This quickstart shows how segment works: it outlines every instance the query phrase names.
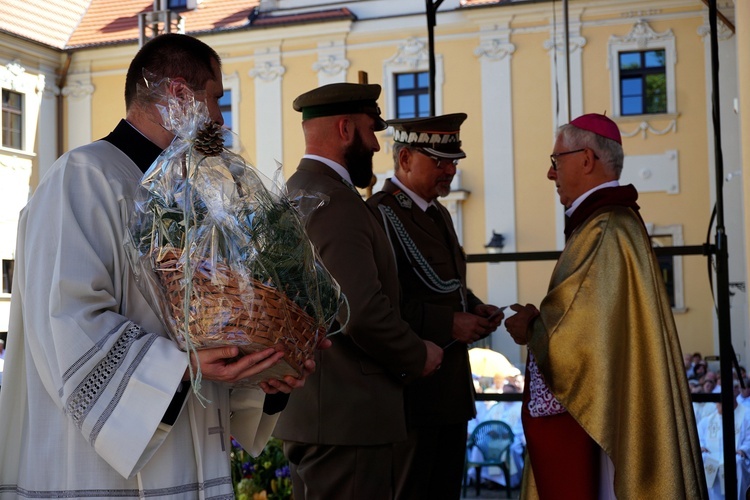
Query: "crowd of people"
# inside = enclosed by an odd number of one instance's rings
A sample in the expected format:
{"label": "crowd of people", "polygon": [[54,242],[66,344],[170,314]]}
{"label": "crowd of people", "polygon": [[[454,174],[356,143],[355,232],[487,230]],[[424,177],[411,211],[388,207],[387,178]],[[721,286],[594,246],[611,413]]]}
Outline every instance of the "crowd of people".
{"label": "crowd of people", "polygon": [[[709,496],[710,500],[723,500],[725,496],[722,406],[720,402],[694,402],[693,407],[696,420]],[[734,429],[736,462],[737,490],[739,499],[744,499],[750,485],[750,381],[744,367],[739,367],[739,374],[733,371],[732,386],[734,397]],[[710,369],[709,364],[700,353],[684,353],[684,363],[691,394],[721,394],[721,381],[720,374]]]}

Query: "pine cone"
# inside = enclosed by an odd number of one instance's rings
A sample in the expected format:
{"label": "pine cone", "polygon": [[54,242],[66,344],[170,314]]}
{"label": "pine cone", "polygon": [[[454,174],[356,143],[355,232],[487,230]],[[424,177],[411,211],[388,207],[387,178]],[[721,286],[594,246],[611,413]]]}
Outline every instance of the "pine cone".
{"label": "pine cone", "polygon": [[194,149],[206,156],[218,156],[223,148],[224,147],[223,130],[221,126],[217,122],[211,121],[207,121],[205,125],[198,132],[194,144]]}

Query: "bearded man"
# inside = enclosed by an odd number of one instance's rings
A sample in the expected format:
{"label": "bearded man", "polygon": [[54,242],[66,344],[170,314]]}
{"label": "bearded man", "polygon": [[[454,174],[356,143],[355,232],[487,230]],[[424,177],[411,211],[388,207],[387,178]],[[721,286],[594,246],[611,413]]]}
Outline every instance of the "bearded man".
{"label": "bearded man", "polygon": [[334,346],[315,355],[319,370],[290,401],[273,434],[285,441],[284,450],[290,464],[295,498],[299,500],[346,498],[390,499],[395,497],[395,486],[402,471],[394,467],[393,444],[407,439],[403,398],[404,384],[434,372],[443,359],[442,349],[432,342],[423,340],[401,318],[399,308],[399,283],[394,258],[385,233],[355,187],[367,188],[373,175],[372,159],[379,146],[375,132],[387,128],[376,102],[381,90],[379,85],[340,83],[323,86],[302,94],[294,102],[294,109],[302,113],[306,150],[297,170],[288,181],[290,196],[311,195],[325,198],[324,204],[307,217],[306,229],[324,264],[339,284],[347,299],[348,309],[343,307],[332,330],[344,329],[331,337]]}

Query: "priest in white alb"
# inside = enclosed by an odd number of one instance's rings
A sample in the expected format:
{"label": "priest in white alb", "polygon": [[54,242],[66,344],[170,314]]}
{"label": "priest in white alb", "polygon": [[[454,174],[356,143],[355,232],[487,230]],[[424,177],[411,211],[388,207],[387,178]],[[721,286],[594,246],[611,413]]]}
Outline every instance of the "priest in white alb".
{"label": "priest in white alb", "polygon": [[[144,84],[145,76],[168,82],[169,91],[176,97],[185,89],[203,94],[212,120],[222,123],[218,102],[223,90],[219,56],[207,45],[190,36],[171,34],[154,38],[137,53],[126,76],[126,116],[106,138],[68,152],[52,165],[20,216],[3,385],[0,395],[0,499],[35,498],[132,498],[175,499],[232,498],[234,493],[230,473],[230,434],[254,455],[262,451],[289,391],[304,384],[304,378],[265,381],[258,387],[231,390],[229,385],[277,364],[281,356],[271,349],[239,357],[235,346],[202,350],[190,359],[165,332],[161,322],[139,290],[123,247],[128,219],[133,210],[133,194],[144,172],[174,137],[164,126],[154,100]],[[192,394],[188,364],[197,369],[199,360],[203,379],[200,392],[208,401],[204,405]],[[315,369],[311,361],[305,370]]]}

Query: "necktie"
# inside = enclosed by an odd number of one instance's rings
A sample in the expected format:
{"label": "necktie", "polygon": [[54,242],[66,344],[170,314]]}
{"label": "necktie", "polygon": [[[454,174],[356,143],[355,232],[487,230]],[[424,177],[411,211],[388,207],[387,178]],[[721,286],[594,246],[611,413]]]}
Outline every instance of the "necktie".
{"label": "necktie", "polygon": [[436,206],[431,205],[426,209],[426,214],[434,221],[441,233],[445,242],[448,243],[450,240],[450,233],[447,228],[446,223]]}
{"label": "necktie", "polygon": [[426,214],[435,221],[435,223],[442,227],[444,223],[439,211],[436,206],[432,205],[431,205],[426,209]]}

